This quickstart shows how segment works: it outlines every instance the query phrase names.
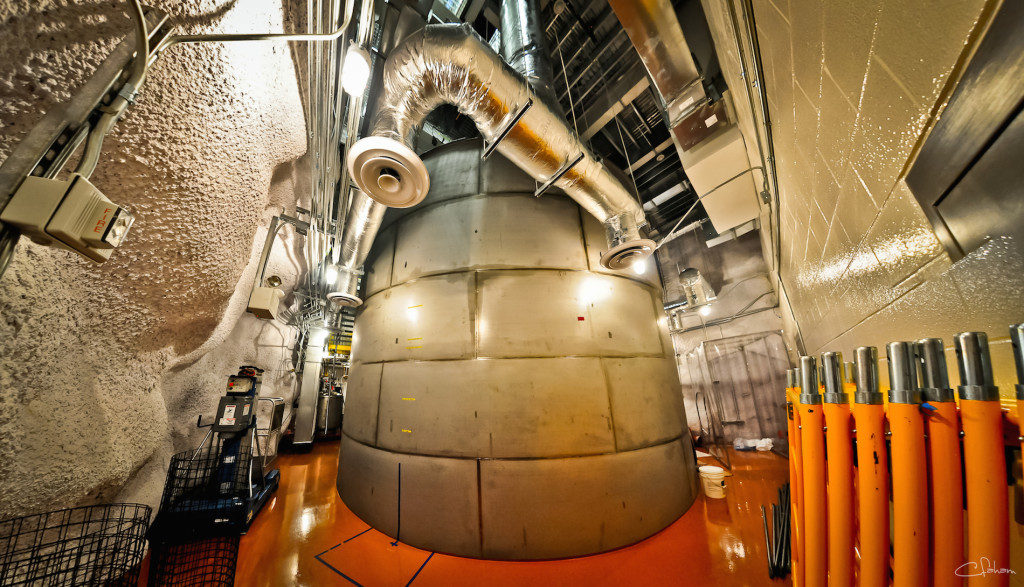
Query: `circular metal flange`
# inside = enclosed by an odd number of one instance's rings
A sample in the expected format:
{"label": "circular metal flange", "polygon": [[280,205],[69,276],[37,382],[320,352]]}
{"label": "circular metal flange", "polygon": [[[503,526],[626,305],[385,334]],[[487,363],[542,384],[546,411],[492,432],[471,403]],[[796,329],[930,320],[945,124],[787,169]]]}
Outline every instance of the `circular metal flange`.
{"label": "circular metal flange", "polygon": [[398,141],[386,137],[368,136],[358,141],[354,144],[348,157],[348,167],[353,180],[360,189],[374,200],[389,207],[404,208],[414,206],[423,200],[429,189],[429,176],[426,168],[419,156],[407,146]]}
{"label": "circular metal flange", "polygon": [[637,261],[642,260],[650,256],[654,251],[656,244],[654,241],[647,239],[637,239],[639,240],[628,241],[615,246],[603,254],[600,259],[600,263],[603,267],[614,270],[618,270],[630,268]]}
{"label": "circular metal flange", "polygon": [[339,306],[344,307],[357,307],[363,304],[363,300],[357,296],[343,292],[331,292],[326,295],[327,299]]}

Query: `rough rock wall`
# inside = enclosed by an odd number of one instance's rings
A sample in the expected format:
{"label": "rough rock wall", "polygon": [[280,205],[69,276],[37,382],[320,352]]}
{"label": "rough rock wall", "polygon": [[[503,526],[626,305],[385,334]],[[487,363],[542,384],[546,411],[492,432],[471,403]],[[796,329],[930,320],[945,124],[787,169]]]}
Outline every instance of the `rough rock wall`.
{"label": "rough rock wall", "polygon": [[[125,244],[103,265],[23,240],[7,273],[0,282],[0,517],[110,499],[157,501],[169,455],[197,442],[196,413],[212,413],[227,376],[243,363],[265,366],[264,395],[293,396],[289,346],[295,333],[283,325],[262,322],[243,312],[270,216],[295,207],[305,148],[303,111],[291,51],[282,44],[178,46],[170,50],[156,62],[138,100],[109,137],[93,182],[114,201],[130,208],[138,218]],[[45,111],[68,98],[119,40],[131,31],[124,2],[0,0],[0,159],[4,158]],[[258,31],[290,29],[282,3],[227,0],[171,0],[146,2],[170,13],[173,21],[190,31]],[[280,275],[288,289],[302,272],[301,240],[284,230],[267,273]]]}

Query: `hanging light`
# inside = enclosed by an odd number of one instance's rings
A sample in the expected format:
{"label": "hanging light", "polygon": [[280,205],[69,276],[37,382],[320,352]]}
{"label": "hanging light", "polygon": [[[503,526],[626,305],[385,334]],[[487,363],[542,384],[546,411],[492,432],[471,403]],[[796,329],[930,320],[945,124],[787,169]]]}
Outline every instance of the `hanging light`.
{"label": "hanging light", "polygon": [[711,313],[711,309],[710,305],[704,305],[699,309],[699,313],[703,316],[707,316]]}
{"label": "hanging light", "polygon": [[370,55],[366,50],[353,43],[346,52],[343,62],[341,77],[342,88],[351,96],[362,96],[367,84],[370,72]]}

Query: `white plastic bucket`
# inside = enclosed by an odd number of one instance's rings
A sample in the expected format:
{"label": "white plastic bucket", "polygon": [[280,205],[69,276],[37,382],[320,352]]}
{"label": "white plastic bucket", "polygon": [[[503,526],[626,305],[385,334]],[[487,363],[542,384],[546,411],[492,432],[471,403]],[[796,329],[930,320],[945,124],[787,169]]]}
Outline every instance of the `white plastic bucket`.
{"label": "white plastic bucket", "polygon": [[702,483],[705,495],[710,498],[724,498],[726,493],[726,488],[725,483],[726,473],[724,469],[718,466],[704,465],[699,467],[699,473]]}

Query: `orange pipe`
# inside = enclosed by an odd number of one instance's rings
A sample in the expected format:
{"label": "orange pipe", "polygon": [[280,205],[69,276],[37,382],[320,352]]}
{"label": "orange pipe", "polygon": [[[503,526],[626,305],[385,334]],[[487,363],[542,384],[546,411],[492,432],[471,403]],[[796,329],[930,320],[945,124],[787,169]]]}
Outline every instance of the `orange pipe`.
{"label": "orange pipe", "polygon": [[827,583],[827,527],[825,449],[822,406],[818,404],[800,404],[801,447],[804,464],[803,471],[804,483],[803,506],[804,528],[804,584],[808,587],[824,587]]}
{"label": "orange pipe", "polygon": [[828,585],[833,586],[853,586],[854,547],[853,474],[853,454],[851,438],[851,411],[848,404],[825,402],[823,407],[826,430],[827,463],[828,545]]}
{"label": "orange pipe", "polygon": [[933,401],[928,403],[936,409],[928,413],[926,420],[928,439],[928,452],[931,469],[929,490],[932,537],[932,572],[933,584],[938,587],[960,586],[964,583],[955,571],[964,563],[963,514],[963,499],[958,412],[953,401]]}
{"label": "orange pipe", "polygon": [[801,587],[803,583],[802,567],[803,553],[803,534],[802,497],[803,493],[802,456],[799,428],[799,411],[798,388],[790,386],[787,390],[788,435],[789,441],[789,460],[791,512],[791,546],[792,578],[794,586]]}
{"label": "orange pipe", "polygon": [[997,570],[1009,568],[1009,535],[1006,475],[1001,420],[1001,407],[998,401],[961,399],[961,418],[962,422],[968,518],[967,531],[967,563],[968,585],[972,587],[984,585],[1008,585],[1010,574],[997,572],[981,574],[982,564],[985,568]]}
{"label": "orange pipe", "polygon": [[926,585],[928,580],[928,504],[926,456],[924,434],[924,421],[917,404],[895,402],[890,398],[888,415],[891,432],[893,515],[893,535],[894,555],[893,566],[895,587],[917,587]]}
{"label": "orange pipe", "polygon": [[890,538],[889,509],[889,477],[888,458],[886,446],[884,409],[882,405],[855,403],[853,409],[856,426],[858,472],[858,505],[860,565],[859,576],[859,587],[886,587],[889,582]]}

